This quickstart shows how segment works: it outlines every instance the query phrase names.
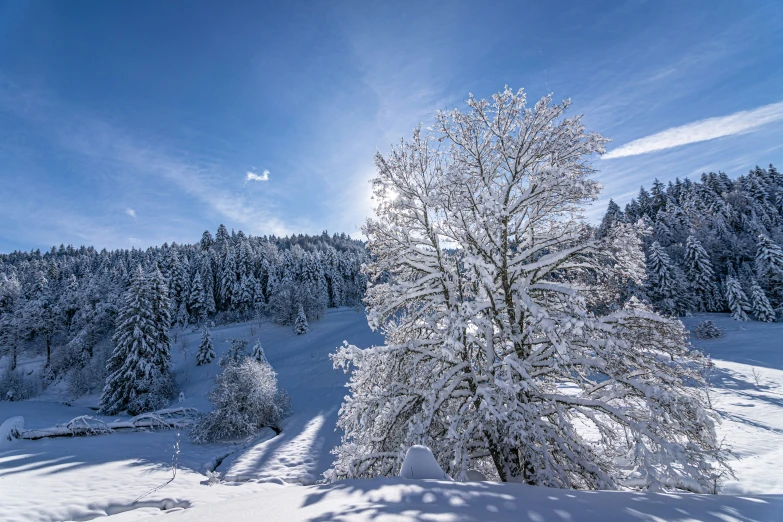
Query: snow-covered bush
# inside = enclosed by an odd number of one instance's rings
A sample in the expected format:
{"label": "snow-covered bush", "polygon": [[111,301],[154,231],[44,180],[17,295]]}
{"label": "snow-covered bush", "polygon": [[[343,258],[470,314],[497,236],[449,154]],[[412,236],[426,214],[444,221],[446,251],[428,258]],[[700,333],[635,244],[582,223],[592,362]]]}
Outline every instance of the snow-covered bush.
{"label": "snow-covered bush", "polygon": [[288,395],[278,389],[276,375],[271,365],[259,363],[248,356],[237,361],[229,362],[215,379],[215,383],[208,396],[214,409],[199,420],[191,432],[192,441],[199,444],[226,440],[232,440],[251,436],[264,427],[275,426],[288,413],[289,405]]}
{"label": "snow-covered bush", "polygon": [[39,374],[35,372],[29,375],[25,374],[21,369],[11,370],[7,367],[0,376],[0,400],[18,401],[32,398],[40,394],[42,390],[42,381]]}
{"label": "snow-covered bush", "polygon": [[710,320],[706,320],[697,324],[694,329],[694,333],[697,339],[713,339],[721,337],[724,333]]}

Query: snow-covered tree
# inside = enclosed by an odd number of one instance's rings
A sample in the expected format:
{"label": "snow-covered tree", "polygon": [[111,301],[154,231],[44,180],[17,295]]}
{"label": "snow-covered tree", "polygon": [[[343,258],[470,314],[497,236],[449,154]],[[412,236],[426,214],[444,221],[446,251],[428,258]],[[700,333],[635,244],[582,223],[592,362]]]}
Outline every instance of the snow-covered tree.
{"label": "snow-covered tree", "polygon": [[208,397],[214,409],[201,419],[191,432],[192,439],[197,443],[205,443],[243,438],[253,435],[265,426],[275,426],[286,415],[288,408],[287,396],[278,391],[276,374],[270,365],[260,363],[250,358],[244,358],[227,364],[221,373],[216,377],[214,386],[210,391]]}
{"label": "snow-covered tree", "polygon": [[237,338],[228,339],[229,345],[229,350],[227,350],[221,358],[220,363],[221,366],[225,366],[236,363],[246,358],[247,358],[247,352],[248,340]]}
{"label": "snow-covered tree", "polygon": [[736,277],[730,275],[726,277],[725,286],[725,296],[733,319],[738,320],[745,321],[749,320],[746,312],[750,310],[750,306],[748,303],[747,297]]}
{"label": "snow-covered tree", "polygon": [[759,234],[758,239],[756,257],[757,270],[767,281],[770,292],[776,299],[776,305],[783,305],[783,249],[764,234]]}
{"label": "snow-covered tree", "polygon": [[111,415],[126,410],[133,415],[146,411],[158,409],[167,404],[172,392],[170,369],[170,351],[167,294],[161,273],[156,269],[147,277],[139,266],[134,275],[117,318],[117,328],[113,337],[115,347],[107,366],[108,377],[101,398],[101,411]]}
{"label": "snow-covered tree", "polygon": [[294,325],[294,330],[297,335],[305,334],[309,332],[309,324],[307,320],[307,317],[304,311],[304,308],[300,305]]}
{"label": "snow-covered tree", "polygon": [[679,314],[687,308],[684,304],[685,298],[683,291],[685,283],[664,249],[658,242],[654,241],[650,247],[647,258],[647,279],[648,293],[652,298],[657,307],[665,313],[673,315]]}
{"label": "snow-covered tree", "polygon": [[269,364],[267,359],[263,348],[260,342],[260,340],[256,340],[253,347],[252,352],[252,358],[260,363]]}
{"label": "snow-covered tree", "polygon": [[693,235],[689,235],[686,242],[685,259],[686,273],[695,297],[696,306],[699,311],[721,311],[720,304],[715,299],[716,290],[715,277],[711,262],[707,253],[699,241]]}
{"label": "snow-covered tree", "polygon": [[[585,131],[579,117],[564,118],[569,102],[553,104],[548,96],[527,109],[524,94],[506,89],[490,102],[469,98],[470,111],[439,113],[432,137],[416,131],[412,140],[393,148],[388,157],[376,154],[377,177],[373,182],[377,219],[369,220],[363,230],[372,256],[366,268],[373,283],[366,297],[369,325],[384,332],[385,345],[362,350],[346,344],[333,357],[336,368],[352,369],[347,397],[337,423],[344,433],[333,470],[336,478],[398,474],[406,449],[418,443],[431,448],[440,466],[458,481],[478,462],[491,466],[499,479],[558,487],[593,488],[686,488],[706,492],[714,477],[712,464],[724,462],[713,429],[718,417],[707,405],[697,354],[690,351],[681,322],[656,315],[633,298],[622,310],[597,317],[586,304],[602,293],[605,274],[636,274],[643,266],[624,266],[624,259],[639,259],[638,255],[615,256],[609,244],[592,239],[590,228],[573,217],[598,194],[599,185],[591,179],[590,155],[603,152],[604,138]],[[592,425],[599,437],[586,439],[581,423]]]}
{"label": "snow-covered tree", "polygon": [[197,365],[199,366],[211,363],[214,359],[216,355],[215,354],[211,337],[211,333],[207,325],[205,325],[202,332],[201,342],[196,355]]}
{"label": "snow-covered tree", "polygon": [[754,279],[751,286],[751,305],[753,314],[758,321],[767,322],[775,322],[775,314],[773,309],[763,290]]}

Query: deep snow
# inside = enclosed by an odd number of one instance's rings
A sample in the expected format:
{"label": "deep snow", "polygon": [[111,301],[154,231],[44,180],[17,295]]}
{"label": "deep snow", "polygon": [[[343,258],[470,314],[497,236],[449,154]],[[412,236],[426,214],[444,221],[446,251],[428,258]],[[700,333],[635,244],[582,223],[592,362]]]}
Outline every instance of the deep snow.
{"label": "deep snow", "polygon": [[[348,308],[329,311],[322,321],[312,323],[310,333],[297,337],[290,328],[266,324],[247,323],[212,329],[217,357],[228,347],[229,337],[259,338],[283,388],[290,392],[294,414],[284,422],[280,436],[267,429],[251,441],[194,446],[184,432],[180,435],[179,469],[175,481],[134,504],[135,499],[170,479],[173,448],[178,433],[171,431],[128,433],[86,437],[0,442],[0,520],[86,520],[109,514],[122,519],[182,510],[173,520],[588,520],[775,520],[783,511],[783,395],[783,324],[739,323],[722,314],[698,315],[684,320],[689,328],[710,317],[726,333],[722,339],[692,342],[713,355],[712,400],[724,420],[720,432],[739,458],[733,462],[738,479],[727,481],[720,496],[638,494],[613,492],[578,492],[504,484],[383,479],[310,486],[333,462],[329,451],[340,439],[334,427],[348,376],[333,370],[327,355],[345,340],[360,347],[382,342],[380,335],[370,332],[363,314]],[[218,368],[216,362],[205,367],[195,367],[195,352],[200,340],[200,331],[179,333],[173,349],[174,368],[186,399],[173,405],[207,409],[206,393]],[[43,400],[0,403],[0,423],[16,415],[24,416],[25,428],[46,428],[80,415],[94,415],[95,397],[79,400],[73,407],[54,402],[57,389],[48,391]],[[206,471],[216,468],[227,482],[208,487]]]}

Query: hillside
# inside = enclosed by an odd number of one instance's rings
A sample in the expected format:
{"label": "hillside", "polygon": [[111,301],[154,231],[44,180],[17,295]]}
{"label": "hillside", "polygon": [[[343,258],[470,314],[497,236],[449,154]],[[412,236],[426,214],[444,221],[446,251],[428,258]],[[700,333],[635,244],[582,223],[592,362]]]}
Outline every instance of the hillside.
{"label": "hillside", "polygon": [[[0,449],[0,489],[3,493],[0,515],[1,520],[86,520],[110,514],[128,519],[186,507],[179,520],[242,519],[261,512],[270,520],[365,520],[370,516],[398,520],[413,520],[440,513],[439,520],[517,519],[521,509],[532,520],[604,520],[618,510],[675,520],[680,508],[698,520],[710,513],[742,520],[770,520],[770,510],[783,508],[783,480],[776,468],[783,455],[783,358],[775,347],[783,328],[783,323],[739,323],[722,314],[705,314],[685,319],[689,327],[708,317],[726,332],[724,338],[693,342],[713,355],[712,402],[724,420],[719,432],[734,450],[736,479],[727,481],[720,496],[578,492],[497,484],[421,483],[395,479],[341,482],[336,484],[294,487],[289,484],[313,484],[332,463],[329,451],[340,439],[334,427],[347,376],[333,369],[327,355],[344,340],[365,347],[382,340],[369,330],[363,315],[352,309],[329,310],[322,321],[312,323],[309,335],[295,336],[290,328],[252,322],[214,328],[213,337],[218,354],[227,349],[229,337],[260,339],[282,385],[291,395],[294,414],[286,420],[278,437],[269,429],[245,444],[192,445],[184,432],[179,437],[178,473],[174,481],[135,504],[133,500],[171,479],[172,448],[179,435],[172,431],[112,434],[103,436],[10,441]],[[199,332],[179,332],[174,355],[174,370],[185,395],[184,406],[209,408],[205,396],[218,365],[196,367],[194,358]],[[93,411],[87,406],[94,396],[73,406],[47,401],[0,402],[0,419],[22,414],[27,428],[47,427]],[[206,471],[216,468],[225,482],[207,487]]]}

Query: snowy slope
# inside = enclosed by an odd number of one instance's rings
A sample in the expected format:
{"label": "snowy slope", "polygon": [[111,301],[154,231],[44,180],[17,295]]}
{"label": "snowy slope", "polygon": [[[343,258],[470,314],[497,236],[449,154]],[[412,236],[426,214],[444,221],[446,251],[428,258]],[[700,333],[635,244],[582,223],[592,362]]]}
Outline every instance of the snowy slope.
{"label": "snowy slope", "polygon": [[[285,421],[281,435],[270,439],[269,429],[247,444],[213,444],[201,446],[190,444],[185,433],[180,438],[179,469],[176,480],[161,490],[146,497],[152,511],[159,511],[158,507],[191,506],[236,496],[253,494],[259,485],[204,487],[206,469],[213,469],[217,460],[223,459],[217,471],[228,472],[237,480],[281,477],[288,482],[313,482],[333,462],[329,451],[340,438],[334,430],[338,408],[345,393],[346,375],[333,370],[327,355],[345,340],[362,347],[382,341],[380,336],[370,331],[363,314],[349,308],[328,311],[323,321],[312,323],[310,333],[296,337],[290,328],[268,324],[245,323],[212,329],[212,337],[218,358],[228,347],[227,339],[239,337],[251,340],[260,339],[269,360],[277,372],[280,385],[290,393],[294,414]],[[136,498],[170,479],[173,446],[177,439],[176,431],[142,433],[118,433],[106,436],[46,439],[37,441],[15,440],[0,448],[0,521],[87,519],[128,510]],[[178,334],[172,350],[174,371],[185,395],[183,405],[208,410],[206,395],[219,368],[216,363],[201,367],[195,366],[195,355],[201,333],[188,331]],[[65,422],[79,415],[96,414],[92,409],[42,401],[10,402],[0,401],[0,420],[22,414],[27,428],[41,428]],[[96,404],[98,397],[94,397],[79,404]]]}
{"label": "snowy slope", "polygon": [[731,461],[738,480],[727,480],[723,492],[737,494],[752,493],[772,493],[783,494],[783,417],[783,323],[744,322],[732,320],[728,314],[697,314],[682,321],[690,328],[704,319],[711,319],[724,333],[723,337],[711,340],[691,339],[692,343],[711,355],[715,367],[710,377],[712,405],[720,414],[723,421],[718,431],[738,459]]}
{"label": "snowy slope", "polygon": [[[212,330],[217,355],[227,349],[230,337],[260,339],[282,385],[291,395],[294,414],[286,420],[279,436],[267,429],[253,440],[235,444],[191,445],[183,433],[180,438],[179,470],[174,482],[134,503],[138,497],[169,480],[176,432],[120,433],[104,436],[9,442],[0,447],[0,520],[87,520],[107,514],[126,519],[183,509],[173,520],[602,520],[760,520],[774,520],[783,510],[783,474],[780,470],[783,453],[783,324],[738,323],[723,315],[697,316],[684,320],[689,327],[709,316],[727,333],[722,339],[693,342],[713,354],[712,399],[724,420],[720,430],[739,458],[733,463],[738,479],[727,482],[724,492],[743,496],[649,495],[609,492],[575,492],[513,485],[385,479],[310,486],[332,462],[329,451],[340,439],[334,428],[347,377],[333,370],[327,355],[345,340],[362,347],[381,342],[380,336],[370,331],[362,314],[350,309],[330,310],[322,321],[311,324],[311,333],[296,337],[290,329],[269,324],[244,323]],[[195,354],[201,332],[180,332],[173,349],[174,368],[185,395],[184,405],[207,409],[206,395],[218,366],[195,367]],[[93,411],[85,406],[97,402],[94,396],[73,407],[46,401],[0,402],[0,421],[21,414],[27,427],[47,427]],[[205,473],[221,462],[217,469],[228,482],[207,487]]]}

